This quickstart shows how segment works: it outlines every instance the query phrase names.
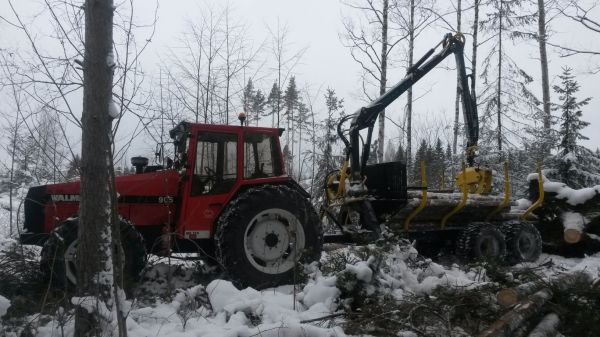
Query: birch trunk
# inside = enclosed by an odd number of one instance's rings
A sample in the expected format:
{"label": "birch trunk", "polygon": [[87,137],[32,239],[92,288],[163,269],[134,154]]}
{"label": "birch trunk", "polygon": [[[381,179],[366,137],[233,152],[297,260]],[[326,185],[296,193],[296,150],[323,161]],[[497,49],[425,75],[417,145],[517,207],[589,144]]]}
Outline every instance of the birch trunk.
{"label": "birch trunk", "polygon": [[[381,66],[380,81],[379,94],[382,95],[386,92],[387,78],[387,64],[388,42],[388,22],[389,0],[383,0],[382,19],[382,29]],[[379,117],[378,125],[379,127],[378,137],[377,162],[383,162],[384,147],[385,139],[385,110],[383,110]]]}

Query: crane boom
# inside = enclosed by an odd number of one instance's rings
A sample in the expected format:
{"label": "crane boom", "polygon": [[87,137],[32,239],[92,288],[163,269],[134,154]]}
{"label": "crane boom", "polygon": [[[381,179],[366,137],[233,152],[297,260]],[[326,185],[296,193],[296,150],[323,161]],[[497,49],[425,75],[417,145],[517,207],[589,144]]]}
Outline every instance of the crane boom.
{"label": "crane boom", "polygon": [[[360,180],[370,154],[371,141],[373,128],[378,117],[383,110],[450,55],[454,53],[458,76],[458,87],[462,99],[463,116],[465,124],[467,137],[467,145],[466,152],[468,165],[473,167],[476,148],[479,136],[478,116],[476,104],[468,88],[468,77],[466,73],[464,57],[464,36],[459,33],[453,35],[448,32],[440,42],[421,57],[407,72],[406,76],[399,82],[367,106],[361,108],[354,114],[341,120],[338,126],[338,133],[346,147],[346,154],[350,162],[351,177],[353,181]],[[367,139],[363,147],[362,156],[359,155],[359,146],[360,136],[359,132],[364,129],[368,129]],[[342,124],[353,116],[349,131],[349,139],[346,138],[342,131]],[[441,44],[443,48],[439,53],[434,55],[435,51]]]}

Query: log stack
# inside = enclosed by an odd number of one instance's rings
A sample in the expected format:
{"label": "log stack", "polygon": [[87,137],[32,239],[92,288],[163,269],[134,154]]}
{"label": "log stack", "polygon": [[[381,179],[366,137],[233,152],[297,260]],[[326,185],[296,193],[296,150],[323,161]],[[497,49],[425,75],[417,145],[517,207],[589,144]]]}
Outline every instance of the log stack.
{"label": "log stack", "polygon": [[[545,196],[543,205],[534,212],[540,218],[537,227],[541,234],[544,242],[544,250],[548,252],[568,256],[582,256],[600,251],[600,186],[591,187],[577,190],[558,182],[553,182],[544,177],[544,190]],[[538,186],[537,177],[530,175],[529,200],[536,200],[538,196]]]}

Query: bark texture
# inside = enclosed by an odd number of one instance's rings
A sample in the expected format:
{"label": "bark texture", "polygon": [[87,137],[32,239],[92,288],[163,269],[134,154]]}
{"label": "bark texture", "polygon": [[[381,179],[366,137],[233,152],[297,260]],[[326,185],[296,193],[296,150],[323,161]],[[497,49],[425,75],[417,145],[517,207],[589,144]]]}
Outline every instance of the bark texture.
{"label": "bark texture", "polygon": [[528,337],[555,337],[558,332],[557,330],[560,323],[560,319],[558,315],[554,313],[550,313],[545,316],[540,322],[531,332]]}

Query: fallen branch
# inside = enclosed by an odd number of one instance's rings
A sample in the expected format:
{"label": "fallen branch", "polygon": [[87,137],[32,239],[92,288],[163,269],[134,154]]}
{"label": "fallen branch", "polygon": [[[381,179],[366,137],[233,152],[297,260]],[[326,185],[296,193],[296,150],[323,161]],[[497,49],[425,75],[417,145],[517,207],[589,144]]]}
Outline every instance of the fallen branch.
{"label": "fallen branch", "polygon": [[549,289],[545,288],[540,290],[522,301],[481,333],[480,332],[479,337],[508,337],[513,336],[513,332],[525,321],[530,317],[538,312],[541,308],[553,295]]}

